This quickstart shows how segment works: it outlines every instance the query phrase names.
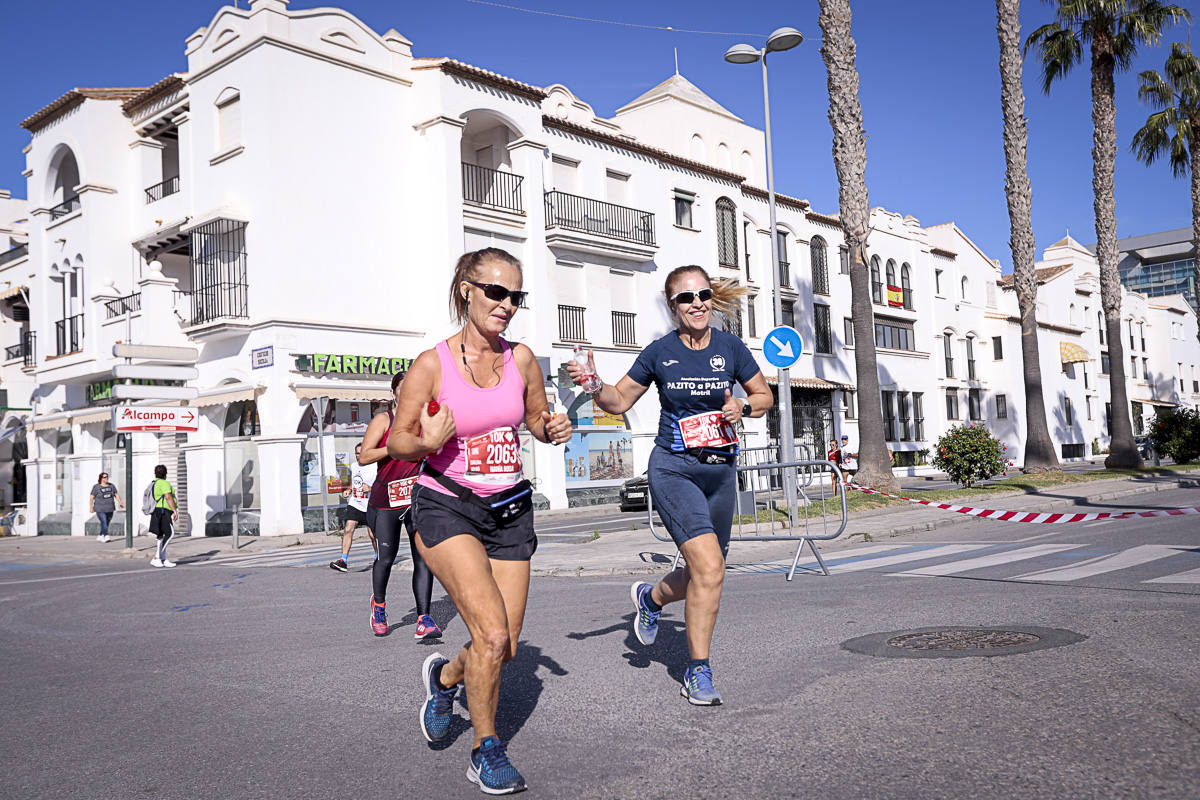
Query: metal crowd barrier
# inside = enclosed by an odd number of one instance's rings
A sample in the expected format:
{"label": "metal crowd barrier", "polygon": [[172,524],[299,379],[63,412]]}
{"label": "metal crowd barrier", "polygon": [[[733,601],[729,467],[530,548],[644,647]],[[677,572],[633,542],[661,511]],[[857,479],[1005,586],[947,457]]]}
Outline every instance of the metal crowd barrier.
{"label": "metal crowd barrier", "polygon": [[[822,459],[804,459],[784,463],[774,462],[739,464],[736,468],[738,475],[735,518],[731,541],[799,541],[786,581],[792,581],[804,547],[809,547],[822,573],[827,576],[829,572],[814,542],[835,539],[843,533],[847,524],[846,492],[844,488],[835,492],[831,485],[827,497],[825,479],[830,476],[841,486],[843,479],[842,472],[836,464]],[[797,508],[787,508],[782,489],[783,470],[795,470],[797,478]],[[650,529],[656,539],[666,542],[674,541],[655,526],[652,491],[647,490],[647,511]],[[787,533],[775,533],[776,516],[781,512],[787,516]],[[835,524],[829,513],[829,499],[839,500],[834,509],[840,516]],[[678,549],[670,569],[678,568],[682,554]],[[742,522],[747,515],[750,522]]]}

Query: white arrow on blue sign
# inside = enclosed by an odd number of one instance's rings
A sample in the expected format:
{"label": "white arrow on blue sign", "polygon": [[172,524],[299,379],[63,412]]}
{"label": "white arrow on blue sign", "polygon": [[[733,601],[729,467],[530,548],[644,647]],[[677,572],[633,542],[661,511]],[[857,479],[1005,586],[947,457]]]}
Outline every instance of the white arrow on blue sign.
{"label": "white arrow on blue sign", "polygon": [[764,356],[771,365],[781,369],[787,369],[793,366],[800,358],[803,350],[801,337],[794,328],[784,325],[772,329],[766,336],[764,340]]}

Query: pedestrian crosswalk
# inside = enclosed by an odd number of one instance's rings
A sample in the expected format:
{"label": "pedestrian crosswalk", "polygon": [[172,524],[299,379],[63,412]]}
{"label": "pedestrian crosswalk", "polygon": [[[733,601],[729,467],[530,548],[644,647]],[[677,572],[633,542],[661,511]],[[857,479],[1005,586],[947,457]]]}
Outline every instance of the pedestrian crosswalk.
{"label": "pedestrian crosswalk", "polygon": [[[1200,545],[1143,544],[1122,548],[1100,547],[1094,544],[1055,543],[1034,545],[982,543],[978,544],[888,544],[867,546],[825,554],[824,559],[831,576],[868,571],[900,577],[985,577],[990,579],[1048,583],[1068,583],[1106,576],[1119,580],[1150,584],[1200,584]],[[746,574],[785,572],[789,565],[774,564],[731,565],[730,572]],[[799,570],[820,570],[817,562],[812,559],[798,563]]]}

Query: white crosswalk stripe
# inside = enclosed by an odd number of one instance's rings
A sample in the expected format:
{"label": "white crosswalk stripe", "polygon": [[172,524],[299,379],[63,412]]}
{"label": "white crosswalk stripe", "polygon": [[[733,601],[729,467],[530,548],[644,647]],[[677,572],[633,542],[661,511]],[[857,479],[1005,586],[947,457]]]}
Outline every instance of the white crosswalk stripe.
{"label": "white crosswalk stripe", "polygon": [[1072,544],[1043,544],[961,560],[894,574],[904,576],[945,576],[1042,556],[1077,548],[1084,545]]}
{"label": "white crosswalk stripe", "polygon": [[988,545],[945,545],[940,547],[924,548],[916,551],[840,564],[830,567],[831,573],[847,573],[892,566],[897,564],[944,557],[980,549]]}
{"label": "white crosswalk stripe", "polygon": [[1077,580],[1135,566],[1179,554],[1180,548],[1167,545],[1140,545],[1114,554],[1102,556],[1073,565],[1039,570],[1014,577],[1013,580],[1061,581]]}
{"label": "white crosswalk stripe", "polygon": [[1165,583],[1200,584],[1200,567],[1171,575],[1164,576],[1143,581],[1145,583]]}

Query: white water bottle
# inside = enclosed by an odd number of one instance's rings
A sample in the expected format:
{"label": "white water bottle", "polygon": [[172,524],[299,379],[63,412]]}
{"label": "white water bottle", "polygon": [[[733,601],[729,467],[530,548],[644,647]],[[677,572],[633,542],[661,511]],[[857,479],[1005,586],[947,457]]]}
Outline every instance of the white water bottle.
{"label": "white water bottle", "polygon": [[594,371],[590,370],[588,353],[583,350],[581,346],[575,345],[573,359],[577,365],[579,365],[583,371],[582,379],[582,387],[587,394],[597,394],[601,389],[603,384]]}

